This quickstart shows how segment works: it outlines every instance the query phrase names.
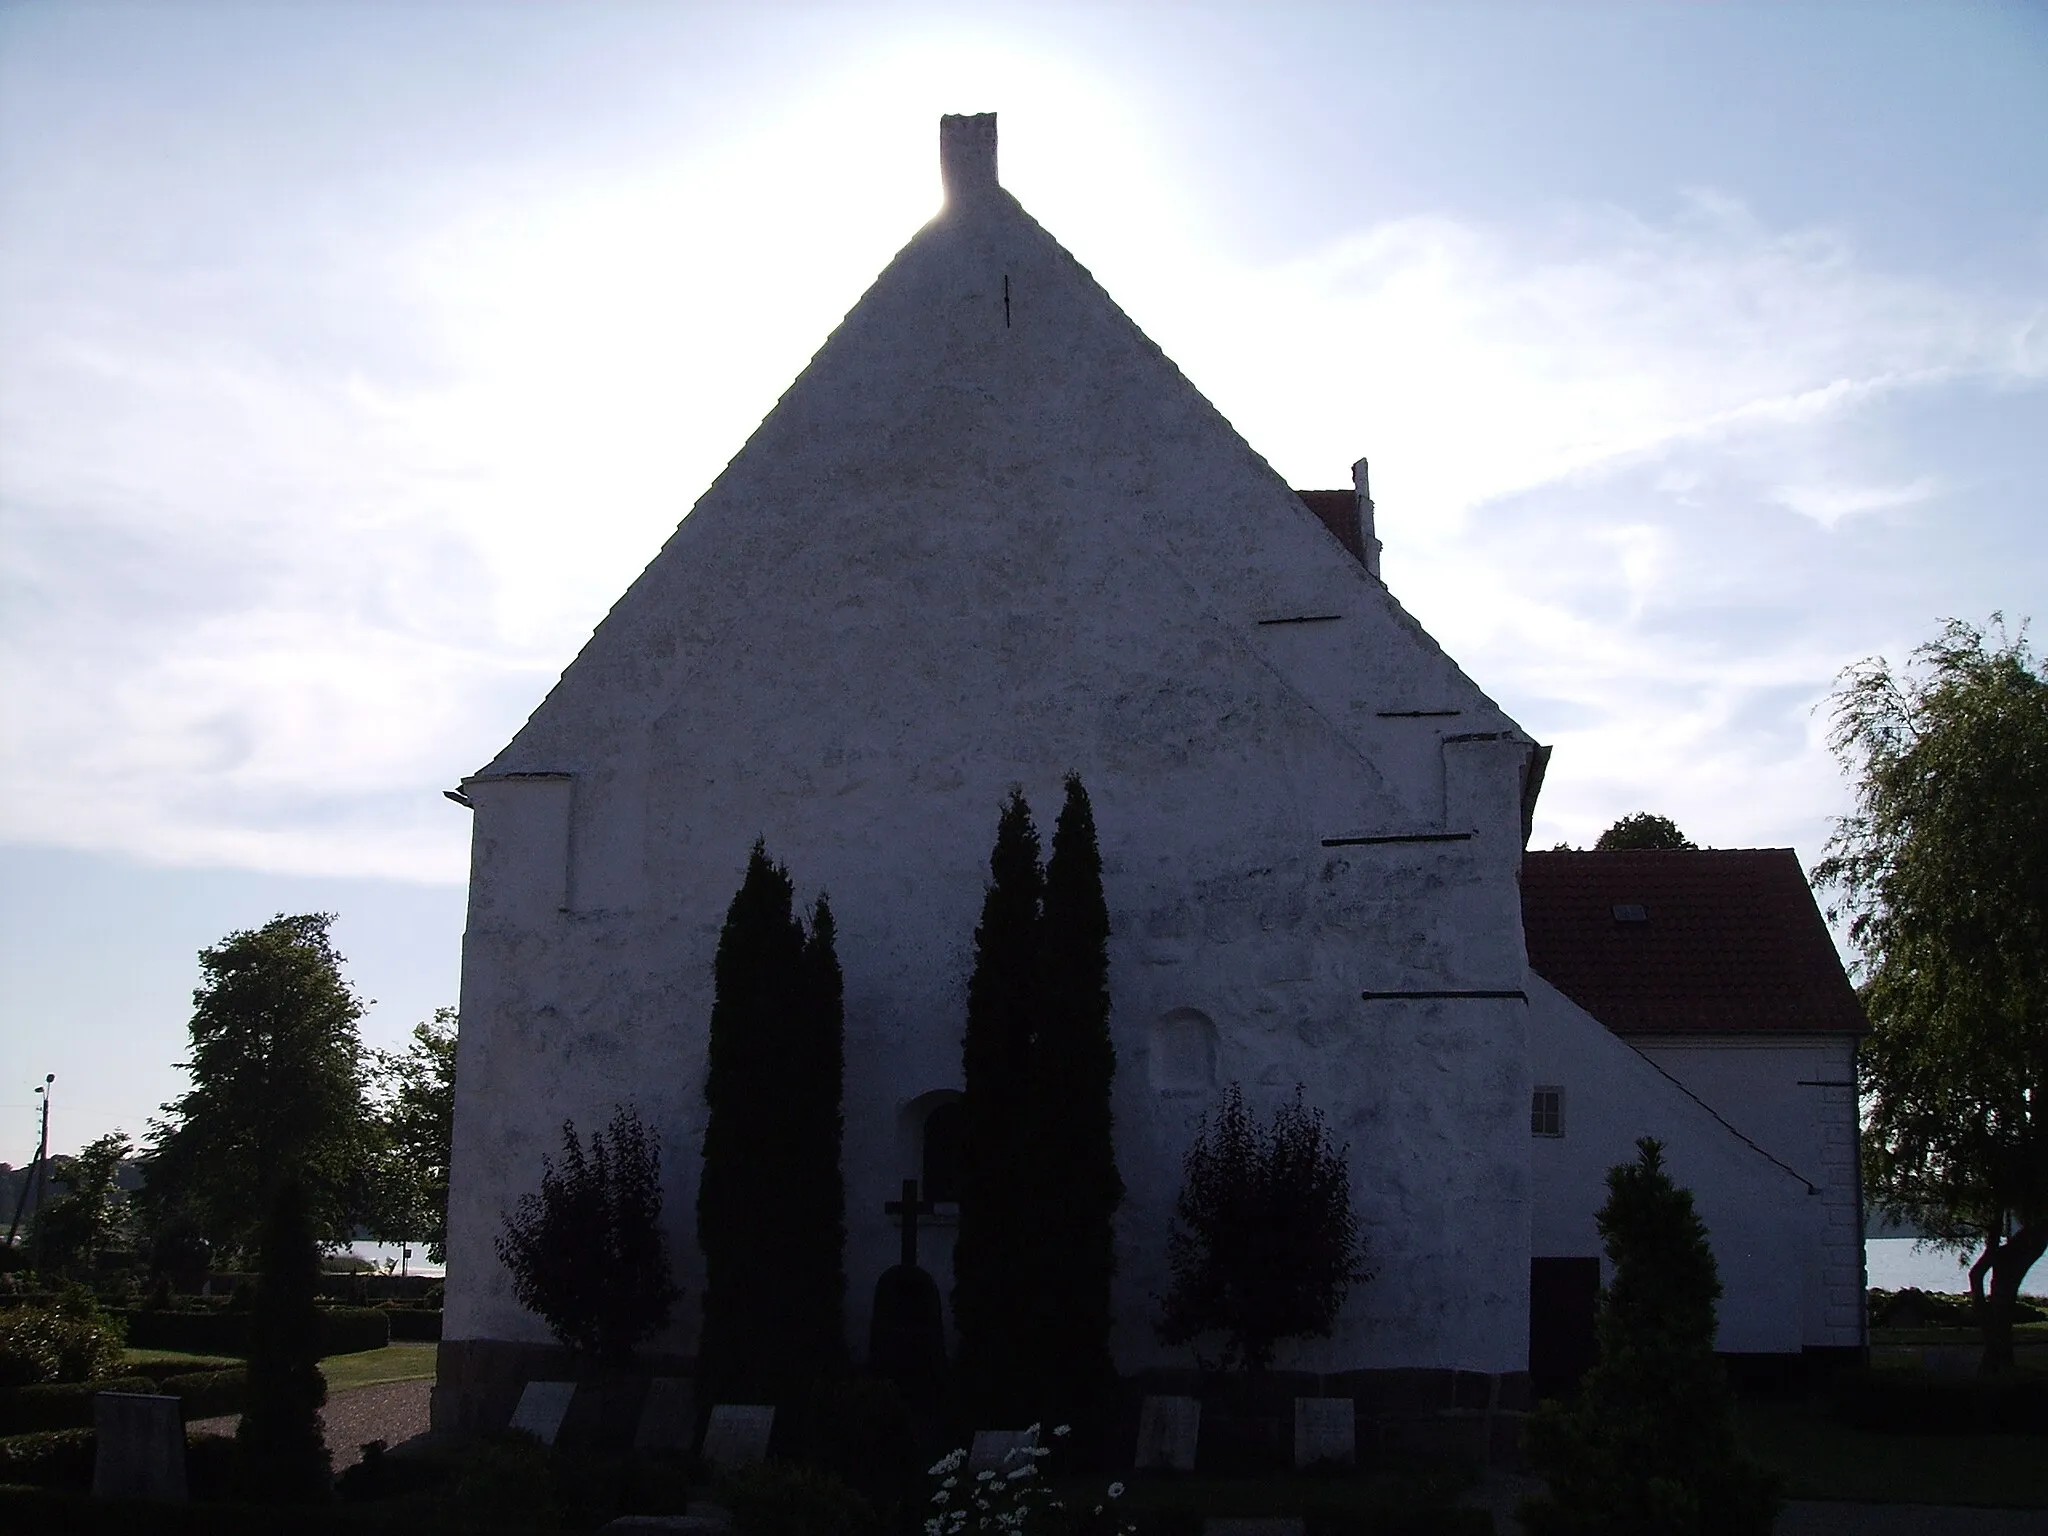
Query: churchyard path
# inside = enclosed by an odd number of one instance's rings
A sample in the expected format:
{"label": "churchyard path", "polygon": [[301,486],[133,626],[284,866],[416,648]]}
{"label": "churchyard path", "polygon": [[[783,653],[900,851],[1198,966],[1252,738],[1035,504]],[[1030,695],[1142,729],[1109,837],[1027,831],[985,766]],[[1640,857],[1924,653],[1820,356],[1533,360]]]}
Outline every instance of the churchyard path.
{"label": "churchyard path", "polygon": [[[428,1432],[431,1380],[419,1379],[361,1387],[331,1395],[321,1414],[326,1440],[336,1474],[359,1461],[361,1444],[382,1439],[391,1447]],[[187,1429],[208,1434],[233,1435],[239,1422],[239,1415],[227,1415],[192,1422]]]}

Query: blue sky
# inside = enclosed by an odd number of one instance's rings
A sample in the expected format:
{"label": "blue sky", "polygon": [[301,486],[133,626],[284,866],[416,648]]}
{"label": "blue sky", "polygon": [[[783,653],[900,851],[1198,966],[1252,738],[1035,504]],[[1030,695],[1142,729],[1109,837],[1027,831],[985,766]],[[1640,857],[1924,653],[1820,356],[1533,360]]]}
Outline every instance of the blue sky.
{"label": "blue sky", "polygon": [[1659,809],[1704,843],[1795,846],[1810,863],[1846,798],[1816,711],[1840,667],[1877,652],[1898,658],[1947,616],[2041,615],[2048,603],[2048,8],[1999,5],[1261,6],[0,5],[0,1062],[0,1158],[21,1161],[34,1137],[29,1086],[56,1071],[58,1148],[143,1122],[176,1090],[197,947],[281,910],[332,909],[380,1044],[455,997],[468,820],[439,794],[495,751],[865,285],[937,205],[936,116],[999,111],[1004,180],[1294,484],[1336,487],[1370,455],[1391,588],[1554,755],[1536,840],[1584,842],[1625,811]]}

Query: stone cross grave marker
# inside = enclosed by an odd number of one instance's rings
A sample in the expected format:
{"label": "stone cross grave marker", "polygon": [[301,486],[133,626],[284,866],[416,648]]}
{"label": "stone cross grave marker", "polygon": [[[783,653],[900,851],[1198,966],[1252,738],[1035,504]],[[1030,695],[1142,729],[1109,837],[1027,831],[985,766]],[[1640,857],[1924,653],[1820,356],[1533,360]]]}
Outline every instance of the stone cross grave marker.
{"label": "stone cross grave marker", "polygon": [[1140,1469],[1161,1469],[1185,1472],[1194,1471],[1201,1412],[1200,1399],[1189,1396],[1147,1395],[1142,1404],[1134,1465]]}
{"label": "stone cross grave marker", "polygon": [[1331,1462],[1347,1465],[1355,1463],[1356,1413],[1354,1400],[1347,1397],[1297,1397],[1294,1401],[1294,1454],[1296,1468],[1305,1468],[1319,1462]]}
{"label": "stone cross grave marker", "polygon": [[509,1426],[513,1430],[530,1433],[544,1446],[554,1446],[578,1385],[572,1381],[529,1380],[525,1385]]}
{"label": "stone cross grave marker", "polygon": [[181,1397],[166,1395],[101,1392],[94,1396],[97,1453],[95,1457],[92,1493],[97,1498],[187,1501],[185,1442]]}
{"label": "stone cross grave marker", "polygon": [[694,1430],[694,1384],[689,1378],[657,1377],[650,1380],[634,1439],[635,1450],[665,1451],[688,1450]]}
{"label": "stone cross grave marker", "polygon": [[1036,1433],[1029,1429],[979,1430],[975,1432],[965,1470],[970,1480],[984,1470],[992,1470],[1000,1474],[1012,1470],[1027,1458],[1010,1456],[1012,1451],[1037,1445]]}
{"label": "stone cross grave marker", "polygon": [[919,1200],[919,1185],[916,1179],[902,1180],[900,1200],[884,1202],[885,1214],[899,1216],[901,1232],[901,1264],[907,1268],[917,1267],[917,1220],[920,1215],[933,1215],[935,1208],[932,1202]]}
{"label": "stone cross grave marker", "polygon": [[714,1467],[732,1469],[756,1464],[765,1459],[775,1416],[774,1406],[718,1404],[712,1409],[702,1448],[703,1461]]}

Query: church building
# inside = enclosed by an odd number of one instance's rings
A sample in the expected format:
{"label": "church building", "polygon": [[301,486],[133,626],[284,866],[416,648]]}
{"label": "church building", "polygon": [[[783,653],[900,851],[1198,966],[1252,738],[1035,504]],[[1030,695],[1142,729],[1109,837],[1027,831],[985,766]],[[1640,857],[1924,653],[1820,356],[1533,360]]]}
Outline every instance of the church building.
{"label": "church building", "polygon": [[[1291,489],[999,182],[993,115],[941,121],[944,207],[890,263],[616,606],[507,748],[450,794],[474,812],[438,1424],[501,1425],[524,1378],[560,1373],[545,1326],[518,1304],[492,1243],[571,1118],[586,1133],[629,1104],[661,1138],[668,1240],[684,1297],[656,1351],[689,1360],[703,1287],[693,1229],[715,944],[757,837],[809,899],[830,892],[845,983],[848,1345],[862,1355],[873,1284],[899,1253],[891,1201],[906,1177],[944,1187],[975,924],[1000,803],[1019,785],[1048,826],[1069,771],[1083,776],[1095,809],[1109,910],[1116,1156],[1128,1192],[1116,1219],[1115,1359],[1126,1376],[1192,1365],[1154,1334],[1171,1209],[1194,1130],[1234,1082],[1261,1116],[1300,1086],[1345,1145],[1373,1279],[1354,1288],[1332,1338],[1284,1343],[1278,1365],[1331,1380],[1423,1380],[1478,1410],[1525,1406],[1530,1369],[1568,1372],[1589,1326],[1605,1168],[1654,1133],[1711,1226],[1724,1277],[1723,1348],[1780,1353],[1861,1344],[1853,1110],[1846,1049],[1860,1023],[1817,914],[1797,913],[1799,1000],[1734,991],[1703,1015],[1680,995],[1699,978],[1665,965],[1672,947],[1729,940],[1715,902],[1745,911],[1747,874],[1793,908],[1813,909],[1791,855],[1633,856],[1525,854],[1547,755],[1411,618],[1382,581],[1365,462],[1348,492]],[[922,1261],[950,1289],[944,1205]],[[1655,861],[1696,859],[1739,873],[1667,878]],[[1749,1059],[1773,1073],[1769,1111],[1740,1082]]]}

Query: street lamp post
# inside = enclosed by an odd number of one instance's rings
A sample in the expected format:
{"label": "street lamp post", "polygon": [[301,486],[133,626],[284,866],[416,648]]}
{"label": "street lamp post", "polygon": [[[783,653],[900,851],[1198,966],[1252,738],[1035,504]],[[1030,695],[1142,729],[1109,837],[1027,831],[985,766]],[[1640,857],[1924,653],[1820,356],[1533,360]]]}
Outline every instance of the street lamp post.
{"label": "street lamp post", "polygon": [[41,1208],[42,1173],[47,1153],[49,1125],[50,1087],[54,1082],[54,1074],[47,1074],[43,1085],[38,1085],[33,1092],[41,1098],[41,1124],[38,1151],[30,1169],[26,1172],[8,1233],[7,1246],[12,1251],[32,1186],[38,1191],[37,1208]]}

